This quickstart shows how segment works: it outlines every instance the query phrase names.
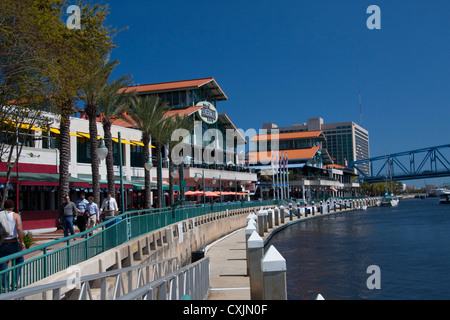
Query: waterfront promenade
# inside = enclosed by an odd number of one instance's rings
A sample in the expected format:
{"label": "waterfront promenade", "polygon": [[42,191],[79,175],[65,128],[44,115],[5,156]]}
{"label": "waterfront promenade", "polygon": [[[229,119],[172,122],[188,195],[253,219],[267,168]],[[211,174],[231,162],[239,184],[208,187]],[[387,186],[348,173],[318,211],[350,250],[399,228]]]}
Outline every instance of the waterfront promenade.
{"label": "waterfront promenade", "polygon": [[[206,254],[210,259],[210,292],[208,300],[250,300],[250,281],[247,275],[245,228],[242,228],[220,239],[206,248]],[[323,215],[339,214],[359,209],[345,209],[327,212],[321,214],[316,211],[314,215],[308,214],[306,218],[304,213],[299,218],[294,214],[291,222],[289,215],[289,210],[285,208],[285,221],[265,232],[263,238],[265,246],[269,242],[272,235],[295,223],[319,217]]]}

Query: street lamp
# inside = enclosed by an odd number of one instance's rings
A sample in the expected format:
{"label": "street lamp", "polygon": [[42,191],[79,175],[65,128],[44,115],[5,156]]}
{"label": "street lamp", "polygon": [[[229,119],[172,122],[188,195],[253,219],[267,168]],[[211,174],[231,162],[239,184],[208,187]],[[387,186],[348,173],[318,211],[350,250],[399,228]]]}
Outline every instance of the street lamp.
{"label": "street lamp", "polygon": [[100,139],[100,146],[96,149],[97,156],[101,162],[103,160],[107,157],[108,153],[108,150],[104,143],[103,139]]}
{"label": "street lamp", "polygon": [[151,158],[152,157],[148,157],[148,158],[145,164],[144,163],[145,170],[146,170],[150,172],[151,172],[152,167],[153,169],[153,164]]}
{"label": "street lamp", "polygon": [[[157,159],[157,158],[153,156],[149,156],[147,159],[146,163],[144,165],[145,170],[149,171],[151,174],[151,170],[153,167],[152,159]],[[164,191],[165,190],[161,190],[161,201],[162,207],[165,207]],[[162,170],[162,165],[161,156],[161,152],[158,164],[158,170]],[[163,174],[159,175],[159,184],[160,184],[162,189],[163,189],[162,179],[162,175]],[[151,180],[151,175],[150,178]]]}
{"label": "street lamp", "polygon": [[[119,150],[119,155],[120,177],[120,181],[121,197],[121,201],[122,211],[124,212],[126,211],[125,204],[124,196],[123,177],[123,172],[122,149],[121,134],[122,133],[118,132]],[[107,157],[109,151],[108,150],[104,143],[104,139],[100,139],[100,146],[96,149],[97,156],[101,162],[103,160]]]}
{"label": "street lamp", "polygon": [[202,174],[198,173],[195,173],[194,180],[196,182],[198,182],[199,178],[198,175],[201,175],[202,177],[203,193],[203,203],[204,205],[206,201],[205,194],[205,186],[204,173],[204,169],[202,169]]}

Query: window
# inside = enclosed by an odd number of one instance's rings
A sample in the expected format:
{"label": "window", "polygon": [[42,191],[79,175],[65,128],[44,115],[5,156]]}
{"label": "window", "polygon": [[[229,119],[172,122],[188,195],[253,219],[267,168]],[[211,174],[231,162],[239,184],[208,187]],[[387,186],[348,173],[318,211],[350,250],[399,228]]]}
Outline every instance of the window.
{"label": "window", "polygon": [[[91,164],[90,145],[90,139],[83,137],[77,137],[77,163]],[[119,143],[113,142],[112,148],[113,150],[113,163],[115,166],[119,166],[120,160],[119,162],[120,157],[119,152]],[[125,148],[124,150],[125,145],[123,143],[122,148],[122,165],[125,165]]]}
{"label": "window", "polygon": [[144,161],[143,148],[142,146],[132,145],[130,147],[130,155],[131,167],[135,167],[142,168],[144,167]]}
{"label": "window", "polygon": [[91,160],[90,151],[90,140],[84,137],[77,137],[77,162],[80,163],[84,163],[88,164],[92,162]]}
{"label": "window", "polygon": [[42,135],[42,148],[45,149],[59,149],[59,141],[60,143],[59,135],[52,132],[50,132],[50,136],[49,137],[47,132],[43,132]]}
{"label": "window", "polygon": [[[119,162],[120,157],[119,150],[119,143],[113,142],[113,147],[112,145],[113,151],[113,159],[115,167],[120,165],[120,160]],[[125,152],[124,148],[125,146],[123,143],[122,145],[122,164],[124,167],[125,163]]]}

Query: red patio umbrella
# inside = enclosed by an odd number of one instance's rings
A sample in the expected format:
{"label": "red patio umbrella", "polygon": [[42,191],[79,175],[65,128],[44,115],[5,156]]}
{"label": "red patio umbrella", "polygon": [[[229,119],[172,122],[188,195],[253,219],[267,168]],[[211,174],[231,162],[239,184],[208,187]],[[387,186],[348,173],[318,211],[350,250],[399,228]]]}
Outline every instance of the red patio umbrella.
{"label": "red patio umbrella", "polygon": [[205,197],[220,197],[219,195],[214,192],[208,191],[205,192]]}
{"label": "red patio umbrella", "polygon": [[203,195],[203,192],[201,191],[188,191],[184,194],[187,196],[194,196]]}

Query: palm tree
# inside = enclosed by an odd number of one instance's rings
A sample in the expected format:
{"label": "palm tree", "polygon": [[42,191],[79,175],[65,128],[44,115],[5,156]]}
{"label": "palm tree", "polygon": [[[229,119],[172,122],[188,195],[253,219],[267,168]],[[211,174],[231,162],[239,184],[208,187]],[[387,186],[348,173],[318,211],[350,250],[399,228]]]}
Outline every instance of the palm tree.
{"label": "palm tree", "polygon": [[108,92],[108,80],[115,67],[119,64],[119,60],[109,61],[109,55],[100,62],[94,76],[85,84],[80,93],[80,100],[85,103],[85,111],[89,121],[90,147],[92,177],[92,181],[94,198],[94,202],[98,204],[100,201],[100,187],[99,160],[97,154],[98,143],[97,116],[99,109],[99,102],[104,94]]}
{"label": "palm tree", "polygon": [[[165,120],[164,116],[167,111],[167,104],[157,97],[155,96],[149,96],[141,97],[137,96],[131,100],[130,106],[125,108],[127,117],[123,113],[122,118],[129,123],[142,132],[142,141],[144,145],[144,162],[150,157],[149,145],[151,140],[157,145],[157,159],[159,163],[160,158],[161,144],[158,139],[161,139],[163,127]],[[145,208],[148,209],[151,207],[151,188],[150,173],[145,169]],[[162,175],[162,169],[158,166],[157,174],[158,178],[157,189],[157,205],[160,209],[162,206],[162,186],[160,182]]]}
{"label": "palm tree", "polygon": [[[130,99],[135,93],[126,93],[126,89],[122,89],[132,84],[131,75],[124,75],[105,86],[99,99],[98,103],[101,113],[102,111],[101,117],[104,134],[104,139],[108,152],[106,159],[107,172],[108,190],[115,198],[115,179],[114,170],[113,143],[111,129],[113,119],[120,117],[123,110],[130,102]],[[125,211],[125,208],[121,209]]]}
{"label": "palm tree", "polygon": [[172,173],[174,170],[174,165],[173,161],[172,152],[175,146],[181,141],[172,140],[172,135],[176,129],[183,129],[190,133],[194,127],[193,118],[189,117],[182,118],[178,114],[168,117],[164,123],[164,142],[168,149],[169,167],[169,205],[173,205],[174,201],[174,179]]}

